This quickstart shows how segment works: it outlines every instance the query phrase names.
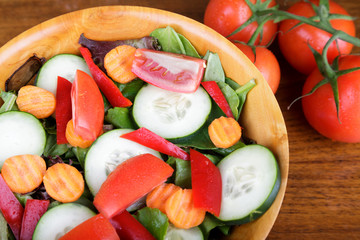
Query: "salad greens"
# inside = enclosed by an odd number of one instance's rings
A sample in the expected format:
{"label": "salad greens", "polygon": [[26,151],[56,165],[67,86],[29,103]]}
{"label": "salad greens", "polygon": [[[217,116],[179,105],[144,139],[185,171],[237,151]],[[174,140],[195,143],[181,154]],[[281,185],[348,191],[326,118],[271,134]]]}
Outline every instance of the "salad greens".
{"label": "salad greens", "polygon": [[[86,38],[82,33],[79,43],[92,51],[94,61],[103,69],[103,60],[106,53],[111,49],[119,45],[128,44],[140,48],[161,49],[168,52],[177,53],[208,60],[203,81],[216,81],[231,108],[236,120],[240,117],[248,93],[256,84],[254,79],[242,86],[226,77],[218,54],[208,51],[205,56],[200,56],[189,40],[169,26],[154,30],[149,37],[134,40],[106,41],[97,41]],[[201,151],[215,164],[235,150],[246,146],[242,141],[229,148],[223,149],[215,147],[208,134],[208,126],[215,119],[226,115],[212,99],[212,109],[204,125],[198,130],[189,136],[168,140],[182,147],[192,147]],[[55,120],[51,117],[42,121],[47,133],[47,140],[43,155],[53,161],[66,161],[83,171],[85,163],[85,158],[89,148],[72,147],[67,144],[57,144]],[[159,210],[145,207],[135,212],[135,216],[156,238],[161,240],[165,238],[169,223],[167,216]],[[112,107],[104,96],[105,108],[105,123],[111,125],[111,128],[125,128],[136,129],[137,126],[132,116],[132,108]],[[170,180],[182,188],[191,188],[191,162],[177,158],[163,156],[166,161],[175,171]],[[208,213],[203,223],[199,226],[204,236],[207,240],[211,232],[216,228],[225,235],[229,233],[231,227]],[[124,96],[132,101],[145,83],[140,79],[136,79],[125,84],[116,83]],[[16,105],[16,93],[0,91],[0,97],[5,101],[0,109],[0,113],[18,109]],[[92,195],[88,191],[76,202],[94,209],[91,201]],[[8,236],[8,228],[3,217],[0,212],[0,240]],[[25,195],[17,194],[22,203],[33,196],[40,196],[36,194],[42,189],[38,189],[33,193]],[[56,201],[52,201],[51,206],[62,204]]]}
{"label": "salad greens", "polygon": [[16,98],[17,98],[16,94],[15,94],[11,92],[5,92],[0,90],[0,97],[4,102],[4,103],[0,108],[0,113],[13,110],[18,110],[16,103]]}
{"label": "salad greens", "polygon": [[139,222],[145,226],[145,227],[156,239],[161,240],[165,239],[165,237],[169,224],[167,216],[158,209],[154,208],[145,207],[137,211],[136,216],[135,216]]}

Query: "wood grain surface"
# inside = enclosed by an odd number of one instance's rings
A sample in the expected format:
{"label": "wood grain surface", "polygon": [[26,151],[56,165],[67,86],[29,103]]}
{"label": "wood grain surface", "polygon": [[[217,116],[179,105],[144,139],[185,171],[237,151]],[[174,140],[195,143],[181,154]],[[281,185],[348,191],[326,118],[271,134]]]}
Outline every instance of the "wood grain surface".
{"label": "wood grain surface", "polygon": [[[350,144],[334,142],[321,136],[309,126],[303,114],[300,103],[294,104],[291,109],[287,111],[287,106],[301,93],[302,85],[306,76],[299,74],[286,63],[278,50],[275,42],[271,47],[280,61],[282,74],[281,84],[278,91],[275,95],[282,110],[287,127],[290,151],[290,163],[288,184],[284,201],[279,215],[272,230],[267,239],[360,239],[360,144]],[[4,0],[0,0],[0,46],[27,29],[44,21],[62,14],[90,7],[110,5],[132,5],[153,7],[178,13],[196,20],[202,22],[203,16],[208,0],[184,0],[180,1],[154,0],[102,0]],[[352,15],[360,18],[360,2],[353,0],[335,0],[340,4]],[[281,0],[281,6],[286,7],[297,1],[294,0]],[[356,21],[358,37],[360,33],[360,20]],[[358,47],[354,52],[359,52]]]}

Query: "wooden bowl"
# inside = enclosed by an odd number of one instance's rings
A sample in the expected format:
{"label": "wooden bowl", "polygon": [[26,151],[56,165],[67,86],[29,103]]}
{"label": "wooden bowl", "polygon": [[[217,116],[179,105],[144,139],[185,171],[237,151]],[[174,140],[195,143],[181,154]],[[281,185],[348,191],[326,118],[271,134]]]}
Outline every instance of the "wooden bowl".
{"label": "wooden bowl", "polygon": [[113,6],[109,7],[100,7],[81,10],[60,16],[40,24],[15,37],[0,49],[0,88],[4,90],[4,82],[25,60],[35,53],[40,57],[48,58],[59,53],[72,53],[79,54],[77,42],[81,33],[85,33],[87,37],[98,40],[112,40],[137,38],[148,35],[154,29],[170,25],[178,32],[186,36],[203,56],[208,49],[219,54],[222,63],[227,76],[242,84],[253,78],[256,78],[257,86],[250,92],[240,121],[246,135],[271,149],[279,162],[281,173],[281,188],[275,201],[271,207],[262,217],[255,221],[238,227],[232,232],[228,239],[265,239],[274,224],[280,209],[285,192],[288,175],[289,154],[286,128],[281,111],[272,92],[260,73],[241,51],[226,39],[211,29],[200,23],[180,15],[157,9],[127,6]]}

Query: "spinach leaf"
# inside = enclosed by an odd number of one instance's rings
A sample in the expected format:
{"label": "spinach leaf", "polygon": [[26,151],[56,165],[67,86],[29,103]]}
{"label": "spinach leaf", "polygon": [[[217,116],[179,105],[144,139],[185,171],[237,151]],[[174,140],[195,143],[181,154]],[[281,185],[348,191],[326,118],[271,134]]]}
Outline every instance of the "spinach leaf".
{"label": "spinach leaf", "polygon": [[242,86],[233,80],[227,77],[225,79],[225,83],[227,83],[231,88],[235,90],[241,87]]}
{"label": "spinach leaf", "polygon": [[5,92],[1,90],[0,91],[0,97],[4,102],[2,106],[0,108],[0,113],[13,110],[18,110],[18,108],[16,104],[16,100],[17,96],[14,93],[10,92]]}
{"label": "spinach leaf", "polygon": [[75,156],[83,169],[84,169],[85,159],[87,153],[89,149],[90,148],[82,148],[78,147],[74,147],[73,146],[72,151],[75,155]]}
{"label": "spinach leaf", "polygon": [[235,91],[227,84],[224,82],[217,82],[218,85],[225,97],[230,107],[235,118],[236,119],[238,119],[239,112],[238,111],[239,106],[240,102],[239,98]]}
{"label": "spinach leaf", "polygon": [[55,135],[57,133],[56,128],[56,120],[54,118],[50,117],[48,118],[43,119],[39,120],[41,121],[44,128],[48,134],[52,134]]}
{"label": "spinach leaf", "polygon": [[110,107],[111,109],[111,106],[109,102],[103,93],[102,96],[104,104],[104,112],[107,112]]}
{"label": "spinach leaf", "polygon": [[214,149],[214,153],[215,152],[223,156],[227,156],[228,155],[237,149],[242,147],[247,146],[242,142],[240,141],[238,142],[234,145],[228,148],[220,148]]}
{"label": "spinach leaf", "polygon": [[191,163],[190,161],[186,161],[178,158],[172,157],[168,157],[170,158],[166,161],[170,166],[174,168],[174,176],[173,180],[175,185],[179,186],[182,188],[191,188]]}
{"label": "spinach leaf", "polygon": [[200,56],[195,48],[187,38],[181,34],[176,32],[172,27],[168,26],[165,28],[159,28],[154,30],[150,35],[151,36],[157,39],[161,46],[163,51],[180,54],[182,54],[193,57],[198,58],[200,58]]}
{"label": "spinach leaf", "polygon": [[214,154],[209,154],[203,153],[213,164],[217,165],[222,159],[221,157],[213,155]]}
{"label": "spinach leaf", "polygon": [[70,148],[66,145],[68,144],[62,144],[58,145],[56,139],[56,135],[52,134],[48,134],[45,147],[43,154],[45,157],[54,156],[60,156],[66,153],[69,149]]}
{"label": "spinach leaf", "polygon": [[230,233],[231,226],[229,225],[225,225],[223,226],[219,226],[218,229],[225,235],[229,235]]}
{"label": "spinach leaf", "polygon": [[124,97],[128,98],[129,100],[133,102],[138,92],[143,86],[145,83],[141,79],[137,78],[132,81],[128,83],[124,84],[122,84],[116,83],[122,93]]}
{"label": "spinach leaf", "polygon": [[179,54],[186,54],[185,48],[179,36],[173,28],[169,26],[165,27],[167,28],[158,28],[154,30],[154,31],[150,33],[150,36],[156,38],[160,44],[162,48],[163,51],[168,52]]}
{"label": "spinach leaf", "polygon": [[237,95],[239,99],[238,112],[238,116],[237,114],[236,120],[238,120],[240,116],[241,112],[246,100],[247,96],[247,95],[252,88],[255,87],[256,83],[254,79],[249,80],[249,81],[242,86],[237,83],[229,78],[226,78],[226,83],[234,90]]}
{"label": "spinach leaf", "polygon": [[136,219],[157,239],[160,240],[166,239],[165,238],[169,224],[167,216],[158,209],[154,208],[151,208],[145,207],[137,211]]}
{"label": "spinach leaf", "polygon": [[235,90],[239,98],[240,102],[240,103],[238,110],[238,114],[239,112],[238,119],[240,115],[246,100],[247,96],[247,95],[252,88],[256,85],[256,83],[254,79],[252,79],[239,88]]}
{"label": "spinach leaf", "polygon": [[198,53],[194,46],[191,44],[189,40],[182,35],[178,33],[177,33],[185,49],[185,52],[187,56],[189,56],[199,58],[201,57]]}
{"label": "spinach leaf", "polygon": [[203,59],[207,60],[206,67],[203,79],[203,81],[208,81],[225,82],[225,74],[219,57],[217,53],[212,53],[214,52],[207,51],[207,52]]}
{"label": "spinach leaf", "polygon": [[134,123],[132,122],[128,108],[124,108],[116,107],[115,108],[109,109],[106,115],[105,116],[105,121],[106,121],[112,124],[117,128],[127,128],[134,129],[135,127]]}
{"label": "spinach leaf", "polygon": [[207,214],[205,217],[204,221],[199,226],[204,236],[204,239],[208,239],[210,234],[210,231],[218,227],[226,226],[224,225],[226,224],[222,222],[216,218],[212,215],[211,214]]}

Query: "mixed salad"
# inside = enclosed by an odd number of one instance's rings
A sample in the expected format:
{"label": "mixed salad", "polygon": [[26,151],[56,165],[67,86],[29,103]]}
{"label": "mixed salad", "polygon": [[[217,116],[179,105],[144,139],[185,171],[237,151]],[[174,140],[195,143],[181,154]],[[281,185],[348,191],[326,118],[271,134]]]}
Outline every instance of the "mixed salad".
{"label": "mixed salad", "polygon": [[[270,150],[243,136],[238,121],[248,93],[256,84],[254,79],[242,86],[225,76],[219,56],[209,50],[205,56],[200,56],[189,40],[169,26],[154,30],[150,35],[139,39],[112,41],[95,41],[82,34],[79,39],[81,56],[69,54],[60,54],[46,60],[33,56],[6,81],[6,91],[1,91],[0,95],[4,102],[0,109],[0,196],[0,239],[209,239],[231,233],[231,226],[247,223],[258,218],[270,207],[278,192],[280,184],[280,172],[276,159]],[[34,74],[37,78],[31,83]]]}

